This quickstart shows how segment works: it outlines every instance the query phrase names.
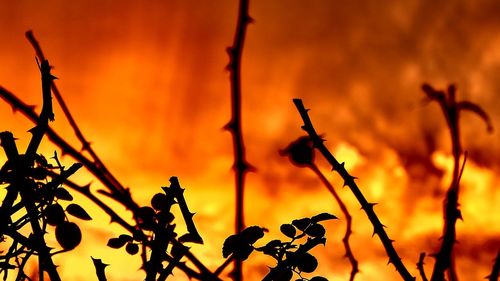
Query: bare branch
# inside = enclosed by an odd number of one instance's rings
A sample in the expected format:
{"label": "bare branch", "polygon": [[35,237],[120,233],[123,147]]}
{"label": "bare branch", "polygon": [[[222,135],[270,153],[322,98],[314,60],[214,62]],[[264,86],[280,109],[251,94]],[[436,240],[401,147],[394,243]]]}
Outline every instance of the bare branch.
{"label": "bare branch", "polygon": [[374,234],[377,234],[383,245],[389,258],[389,263],[393,264],[398,272],[405,281],[411,281],[415,279],[409,272],[403,263],[397,252],[393,246],[394,241],[390,239],[384,229],[384,225],[380,221],[373,209],[375,203],[368,202],[355,182],[356,178],[350,175],[345,168],[343,163],[339,163],[336,159],[330,152],[324,144],[324,141],[316,132],[308,115],[308,110],[305,108],[301,99],[294,99],[293,101],[299,112],[304,124],[301,128],[308,133],[312,140],[315,148],[317,148],[330,164],[335,171],[344,179],[344,185],[349,187],[367,215],[374,228]]}

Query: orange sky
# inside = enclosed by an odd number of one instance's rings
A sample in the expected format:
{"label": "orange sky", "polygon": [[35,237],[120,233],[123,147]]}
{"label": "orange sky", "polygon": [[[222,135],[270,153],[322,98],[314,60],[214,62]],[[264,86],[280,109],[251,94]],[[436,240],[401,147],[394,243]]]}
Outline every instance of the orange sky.
{"label": "orange sky", "polygon": [[[318,131],[326,134],[327,144],[359,179],[359,184],[370,201],[380,202],[376,209],[411,272],[416,275],[415,264],[421,251],[430,253],[436,249],[442,226],[441,203],[451,172],[448,131],[437,104],[424,104],[420,86],[424,81],[443,89],[449,82],[457,83],[458,97],[480,104],[489,114],[497,131],[488,135],[480,119],[466,114],[461,118],[463,145],[469,156],[462,182],[461,204],[465,222],[458,222],[459,241],[457,262],[462,280],[479,280],[487,275],[500,243],[499,169],[500,85],[500,5],[495,1],[456,1],[445,3],[433,1],[386,1],[384,5],[369,1],[250,1],[250,13],[256,22],[249,26],[243,60],[243,127],[248,159],[259,170],[247,177],[246,220],[248,225],[257,224],[271,229],[268,240],[278,235],[279,224],[323,212],[341,214],[333,199],[311,171],[294,167],[276,152],[301,134],[301,121],[291,101],[295,97],[303,98]],[[195,220],[207,245],[193,247],[193,252],[204,258],[211,269],[222,263],[221,244],[233,230],[233,185],[231,136],[221,129],[230,118],[230,99],[226,47],[231,44],[235,26],[237,1],[150,1],[146,4],[133,1],[76,1],[0,1],[0,84],[30,104],[40,104],[39,74],[34,59],[34,53],[24,36],[26,30],[33,29],[60,80],[57,84],[83,131],[103,160],[124,185],[131,187],[133,197],[143,204],[175,175],[179,177],[191,209],[197,213]],[[84,223],[84,244],[76,252],[59,257],[62,275],[68,280],[94,280],[90,254],[112,264],[108,269],[110,280],[140,280],[139,262],[122,251],[108,250],[105,245],[108,238],[121,233],[119,226],[108,227],[108,219],[98,210],[91,210],[96,223]],[[385,266],[387,260],[377,238],[371,239],[371,227],[352,195],[346,188],[338,191],[348,205],[354,220],[352,243],[362,271],[357,280],[399,280],[392,267]],[[340,241],[344,230],[344,222],[328,222],[328,246],[317,252],[321,259],[318,271],[331,279],[346,280],[350,270]],[[13,115],[9,105],[0,102],[0,129],[13,131],[20,147],[26,144],[30,125],[20,114]],[[79,148],[59,110],[53,127]],[[267,270],[260,261],[247,266],[249,280],[260,280]],[[81,172],[73,178],[83,184],[91,181],[86,172]],[[51,156],[54,149],[46,140],[42,152]],[[342,182],[336,175],[328,174],[333,184],[340,187]],[[328,166],[320,159],[319,164],[328,173]],[[73,163],[71,158],[63,158],[65,164]],[[175,280],[184,280],[180,271]]]}

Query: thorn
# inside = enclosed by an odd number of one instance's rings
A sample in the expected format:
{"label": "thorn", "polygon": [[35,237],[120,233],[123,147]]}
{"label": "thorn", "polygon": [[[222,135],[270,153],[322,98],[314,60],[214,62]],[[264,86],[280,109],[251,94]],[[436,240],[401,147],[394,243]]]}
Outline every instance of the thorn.
{"label": "thorn", "polygon": [[82,145],[81,151],[89,151],[90,149],[91,142],[85,141]]}
{"label": "thorn", "polygon": [[247,24],[251,24],[255,23],[255,19],[253,19],[250,15],[249,17],[247,14],[246,19]]}
{"label": "thorn", "polygon": [[234,131],[234,123],[232,120],[230,121],[225,125],[223,126],[223,130],[226,130],[232,132]]}

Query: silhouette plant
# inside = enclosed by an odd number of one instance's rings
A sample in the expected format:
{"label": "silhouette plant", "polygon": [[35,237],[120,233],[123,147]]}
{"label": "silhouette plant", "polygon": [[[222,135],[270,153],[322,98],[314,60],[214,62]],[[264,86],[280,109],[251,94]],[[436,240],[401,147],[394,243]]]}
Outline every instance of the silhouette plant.
{"label": "silhouette plant", "polygon": [[[429,100],[438,102],[445,116],[451,136],[452,150],[454,161],[452,180],[444,201],[444,227],[441,248],[435,256],[436,260],[432,274],[431,281],[445,281],[444,272],[448,271],[448,277],[450,281],[458,280],[454,264],[453,249],[456,239],[455,222],[461,217],[458,200],[460,179],[462,175],[466,159],[466,153],[460,166],[462,151],[460,141],[459,126],[458,121],[460,111],[471,111],[483,119],[486,123],[488,132],[494,130],[487,114],[480,106],[468,101],[457,102],[455,97],[456,89],[452,84],[446,92],[438,91],[425,83],[422,88]],[[304,123],[302,128],[309,136],[300,138],[289,146],[285,151],[294,163],[300,166],[311,167],[314,156],[313,148],[318,149],[338,174],[344,179],[344,185],[349,187],[367,215],[374,228],[374,234],[378,235],[384,247],[389,258],[389,263],[393,264],[403,280],[415,280],[403,263],[393,245],[394,240],[390,239],[384,229],[384,225],[380,221],[373,208],[376,204],[367,201],[355,182],[356,178],[350,175],[345,168],[344,164],[337,161],[324,144],[325,140],[316,133],[308,114],[308,110],[304,106],[302,100],[294,99],[293,101]],[[417,268],[423,281],[427,281],[424,266],[425,253],[421,253],[417,264]],[[496,280],[498,273],[498,256],[488,279]],[[323,182],[327,181],[321,173],[317,173]]]}
{"label": "silhouette plant", "polygon": [[490,119],[486,113],[480,106],[468,101],[456,101],[456,89],[454,85],[450,85],[446,92],[436,90],[429,85],[425,84],[421,87],[429,99],[438,103],[446,119],[448,127],[450,132],[452,148],[452,153],[454,161],[452,179],[445,198],[443,211],[444,215],[444,224],[443,235],[440,249],[435,255],[436,260],[431,278],[431,281],[439,281],[444,280],[444,273],[447,269],[449,281],[458,281],[454,260],[453,250],[456,239],[456,231],[455,226],[457,219],[463,219],[459,207],[459,194],[460,180],[465,165],[466,155],[464,157],[464,163],[460,166],[460,161],[462,154],[462,148],[460,140],[459,119],[461,111],[471,111],[483,119],[487,125],[487,129],[490,133],[493,129]]}
{"label": "silhouette plant", "polygon": [[[220,280],[219,276],[231,262],[235,265],[231,275],[234,280],[242,280],[242,264],[254,251],[271,257],[277,262],[262,280],[291,280],[295,274],[299,280],[324,281],[325,277],[315,276],[309,279],[303,275],[314,272],[319,262],[309,251],[326,241],[326,231],[320,222],[337,218],[327,213],[282,224],[280,230],[287,238],[283,240],[273,240],[262,246],[255,246],[267,230],[259,226],[244,227],[244,190],[245,176],[252,168],[246,159],[241,123],[241,61],[247,25],[252,21],[248,13],[249,0],[240,0],[237,24],[233,44],[228,48],[231,89],[231,119],[225,127],[231,133],[233,140],[236,204],[235,233],[225,240],[221,254],[227,260],[213,272],[207,268],[190,250],[186,243],[204,243],[196,228],[178,179],[171,176],[169,186],[153,196],[149,206],[141,206],[133,199],[131,194],[105,166],[82,133],[59,92],[50,71],[50,66],[32,32],[28,31],[26,36],[37,54],[42,80],[43,105],[40,115],[15,95],[0,86],[0,96],[37,125],[31,131],[32,137],[24,154],[19,154],[12,132],[0,132],[0,141],[8,160],[0,170],[0,184],[6,186],[7,192],[0,208],[0,243],[9,245],[6,252],[0,252],[0,272],[6,281],[12,271],[17,273],[16,280],[32,280],[24,270],[31,258],[38,258],[38,280],[44,280],[45,273],[53,280],[62,280],[52,259],[55,254],[71,251],[82,242],[81,228],[69,218],[91,220],[90,215],[79,205],[73,202],[73,197],[67,188],[80,193],[106,213],[112,221],[123,227],[124,232],[108,240],[107,247],[124,250],[127,254],[141,256],[146,281],[167,280],[175,267],[184,272],[190,279],[205,280]],[[403,263],[373,208],[376,203],[370,203],[364,196],[357,185],[355,179],[324,145],[324,141],[316,132],[301,100],[295,98],[294,102],[302,118],[307,136],[299,138],[283,151],[296,165],[312,169],[335,198],[346,218],[346,229],[343,240],[346,255],[351,264],[351,281],[356,275],[359,266],[350,248],[351,218],[347,208],[324,175],[314,163],[314,149],[318,149],[351,190],[367,215],[382,243],[389,259],[404,280],[415,280]],[[460,144],[458,120],[460,111],[466,110],[474,112],[486,121],[488,130],[492,129],[488,116],[479,106],[467,101],[456,102],[455,87],[450,86],[446,93],[424,84],[423,89],[430,100],[437,101],[444,112],[451,134],[454,163],[453,178],[444,202],[444,227],[441,248],[437,254],[431,281],[444,280],[444,272],[448,272],[450,281],[457,280],[453,256],[453,249],[456,237],[455,222],[461,217],[458,201],[460,177],[464,169],[466,154],[461,165],[462,148]],[[56,99],[82,147],[79,151],[57,134],[47,123],[54,119],[51,92]],[[66,169],[60,162],[56,153],[50,162],[37,152],[43,136],[47,136],[62,152],[78,161]],[[106,189],[92,190],[90,184],[81,186],[68,178],[84,166]],[[188,233],[178,237],[175,228],[175,218],[171,211],[175,204],[179,207]],[[126,219],[101,200],[101,195],[110,198],[125,207],[133,219]],[[98,280],[106,280],[105,263],[100,259],[92,257]],[[498,280],[500,256],[496,257],[489,280]],[[423,265],[425,256],[422,252],[416,265],[423,280],[427,280]],[[57,249],[47,244],[45,237],[53,233],[61,249]]]}
{"label": "silhouette plant", "polygon": [[[82,144],[82,151],[78,151],[61,137],[51,128],[42,122],[41,126],[45,131],[35,130],[34,138],[39,142],[44,134],[62,150],[63,154],[68,154],[79,162],[93,174],[108,190],[96,190],[100,194],[106,196],[118,202],[131,211],[135,224],[131,224],[107,205],[91,191],[90,184],[81,186],[71,181],[66,178],[62,179],[63,173],[59,174],[52,170],[46,170],[47,174],[57,178],[59,185],[63,183],[74,190],[84,195],[108,214],[112,222],[118,223],[127,231],[129,236],[133,238],[134,242],[127,243],[128,253],[134,253],[140,244],[142,264],[158,264],[158,260],[153,257],[152,261],[147,259],[147,252],[151,247],[155,233],[150,233],[151,221],[147,214],[148,207],[140,207],[132,198],[129,190],[123,187],[119,181],[112,175],[92,149],[89,142],[84,138],[65,105],[65,116],[72,121],[70,123]],[[179,259],[185,257],[195,266],[197,270],[191,268],[180,262],[169,263],[170,267],[174,265],[191,277],[201,280],[207,276],[213,277],[205,280],[218,280],[199,259],[198,259],[182,244],[187,242],[202,243],[201,237],[196,230],[192,218],[193,214],[189,212],[176,178],[171,178],[174,186],[172,191],[184,217],[188,231],[188,235],[183,235],[178,239],[174,236],[168,237],[168,241],[176,254],[174,258]],[[51,113],[52,104],[45,106],[47,100],[51,102],[50,91],[58,92],[52,79],[42,79],[44,92],[44,106],[39,117],[34,111],[33,107],[27,105],[10,92],[0,87],[0,94],[3,99],[10,103],[14,110],[18,110],[35,123],[48,117],[53,118],[53,114],[47,114],[49,108]],[[45,59],[42,51],[32,32],[28,31],[26,35],[36,51],[38,58]],[[14,196],[8,193],[2,205],[2,210],[8,210],[15,200]],[[143,267],[152,276],[152,268],[158,270],[158,275],[169,271],[154,265],[153,267]],[[10,142],[1,140],[8,157],[14,155],[11,149],[5,149],[10,146]],[[35,154],[36,150],[32,140],[28,148],[29,153]],[[51,280],[57,280],[56,271],[50,276]],[[162,257],[169,261],[176,260],[171,256]],[[87,158],[82,152],[89,152],[91,159]],[[63,104],[63,97],[59,94],[58,101]],[[72,225],[70,230],[76,228]],[[6,268],[11,267],[6,264]],[[181,252],[182,256],[177,253]]]}
{"label": "silhouette plant", "polygon": [[[238,16],[235,33],[232,46],[227,48],[227,52],[229,56],[229,62],[226,69],[230,71],[231,101],[231,119],[225,127],[232,135],[234,160],[233,167],[235,174],[235,192],[236,196],[235,205],[235,233],[241,233],[245,226],[244,219],[244,197],[245,175],[254,168],[247,162],[242,130],[241,103],[242,96],[241,92],[241,62],[247,26],[252,20],[249,14],[249,0],[239,0]],[[239,260],[235,260],[233,273],[232,273],[234,280],[238,281],[242,280],[242,265]]]}
{"label": "silhouette plant", "polygon": [[[321,214],[308,218],[293,220],[291,224],[285,224],[281,225],[280,230],[290,241],[272,240],[265,245],[260,247],[253,246],[258,240],[262,238],[267,230],[258,226],[252,226],[247,228],[240,233],[229,236],[225,241],[223,247],[223,257],[241,261],[245,261],[253,251],[258,251],[275,259],[277,263],[275,267],[270,268],[270,272],[261,280],[265,281],[280,280],[287,281],[293,278],[294,273],[298,275],[299,279],[305,281],[309,280],[316,281],[328,280],[320,276],[316,276],[310,279],[306,279],[302,273],[311,273],[315,271],[318,265],[318,260],[308,251],[321,244],[325,245],[326,241],[326,230],[319,222],[336,218],[335,216],[327,213],[321,213]],[[301,244],[297,245],[297,241],[307,240]]]}
{"label": "silhouette plant", "polygon": [[[55,226],[55,236],[63,251],[67,251],[76,247],[81,241],[82,236],[79,227],[75,223],[68,220],[66,213],[85,220],[92,219],[81,206],[73,203],[68,205],[65,210],[59,203],[65,200],[69,201],[73,199],[70,193],[59,184],[80,168],[81,164],[75,164],[66,170],[61,166],[56,156],[54,157],[58,164],[58,168],[50,165],[44,157],[36,153],[48,126],[49,120],[54,120],[51,97],[51,82],[56,78],[50,74],[50,66],[47,60],[43,60],[39,66],[41,74],[43,103],[42,111],[35,127],[30,130],[32,137],[24,154],[19,154],[12,132],[0,132],[1,145],[7,157],[7,162],[1,167],[0,184],[6,184],[7,193],[1,206],[0,236],[3,242],[7,240],[6,236],[12,240],[7,254],[1,256],[2,261],[0,270],[4,275],[6,280],[10,270],[19,268],[16,279],[20,280],[26,277],[24,268],[31,256],[38,256],[39,274],[39,280],[43,280],[44,272],[48,274],[51,280],[61,280],[52,259],[57,252],[52,252],[45,239],[48,225]],[[50,178],[48,171],[57,168],[61,171],[58,176]],[[28,237],[24,236],[21,231],[30,227]],[[19,195],[21,200],[16,201]],[[12,260],[16,265],[11,264]]]}
{"label": "silhouette plant", "polygon": [[359,271],[358,266],[358,262],[354,256],[349,241],[349,239],[352,233],[352,218],[346,206],[332,185],[314,162],[315,154],[313,143],[309,136],[302,136],[288,145],[285,149],[280,151],[281,156],[288,156],[291,162],[296,166],[310,168],[318,177],[335,199],[341,210],[346,220],[346,228],[344,236],[342,240],[345,250],[345,257],[348,258],[352,268],[349,281],[353,281],[356,275]]}

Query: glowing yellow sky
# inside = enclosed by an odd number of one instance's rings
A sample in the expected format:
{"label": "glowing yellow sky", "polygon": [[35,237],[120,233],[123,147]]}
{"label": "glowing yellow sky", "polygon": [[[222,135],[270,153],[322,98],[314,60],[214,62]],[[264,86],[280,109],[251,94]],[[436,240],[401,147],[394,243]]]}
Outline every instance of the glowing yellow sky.
{"label": "glowing yellow sky", "polygon": [[[327,144],[359,179],[359,183],[369,200],[379,202],[377,210],[408,267],[416,276],[415,264],[421,251],[430,253],[436,249],[442,226],[441,202],[450,174],[449,141],[446,125],[436,104],[424,104],[420,86],[424,81],[443,89],[450,82],[457,83],[458,97],[480,104],[489,114],[497,130],[489,136],[479,118],[463,115],[463,144],[469,155],[463,181],[461,203],[465,221],[458,223],[459,241],[457,262],[462,280],[479,280],[486,276],[500,244],[498,173],[499,169],[500,89],[500,5],[495,1],[385,1],[292,1],[274,0],[250,2],[250,12],[256,23],[249,26],[243,60],[243,127],[248,159],[259,170],[247,176],[246,207],[248,225],[257,224],[271,229],[268,239],[277,236],[280,223],[326,211],[340,215],[339,208],[311,171],[294,167],[276,152],[301,134],[301,121],[290,100],[295,97],[303,98],[318,131],[326,134]],[[221,244],[233,230],[234,211],[231,137],[222,128],[230,118],[230,99],[226,47],[232,43],[238,1],[56,1],[47,1],[0,1],[0,84],[31,104],[40,104],[39,74],[34,59],[34,53],[24,36],[26,30],[33,29],[60,80],[56,82],[81,128],[103,160],[124,185],[130,187],[134,198],[143,204],[175,175],[179,177],[191,209],[197,213],[195,220],[207,245],[192,248],[213,269],[222,262]],[[106,240],[122,231],[116,226],[108,227],[108,219],[96,209],[91,209],[96,223],[85,223],[84,244],[74,253],[67,253],[58,258],[63,276],[68,280],[95,280],[90,256],[98,257],[110,264],[108,272],[111,280],[140,280],[139,261],[122,251],[108,250]],[[360,262],[361,273],[356,280],[398,280],[378,240],[371,238],[371,227],[349,190],[338,191],[348,205],[354,220],[353,250]],[[341,221],[328,223],[328,245],[317,253],[322,257],[318,271],[334,280],[347,280],[350,268],[343,256],[341,240],[345,224]],[[32,125],[19,114],[13,115],[9,105],[0,102],[0,130],[11,130],[19,140],[18,145],[23,148],[30,136],[26,131]],[[247,266],[248,280],[259,280],[273,261],[265,259]],[[55,129],[79,147],[60,111],[56,111]],[[84,171],[73,178],[82,184],[91,180]],[[54,149],[46,140],[42,152],[51,156]],[[334,185],[341,187],[341,180],[333,174],[327,174]],[[320,159],[319,165],[328,173],[328,166]],[[69,158],[63,158],[67,166],[74,161]],[[180,271],[175,280],[184,280]]]}

